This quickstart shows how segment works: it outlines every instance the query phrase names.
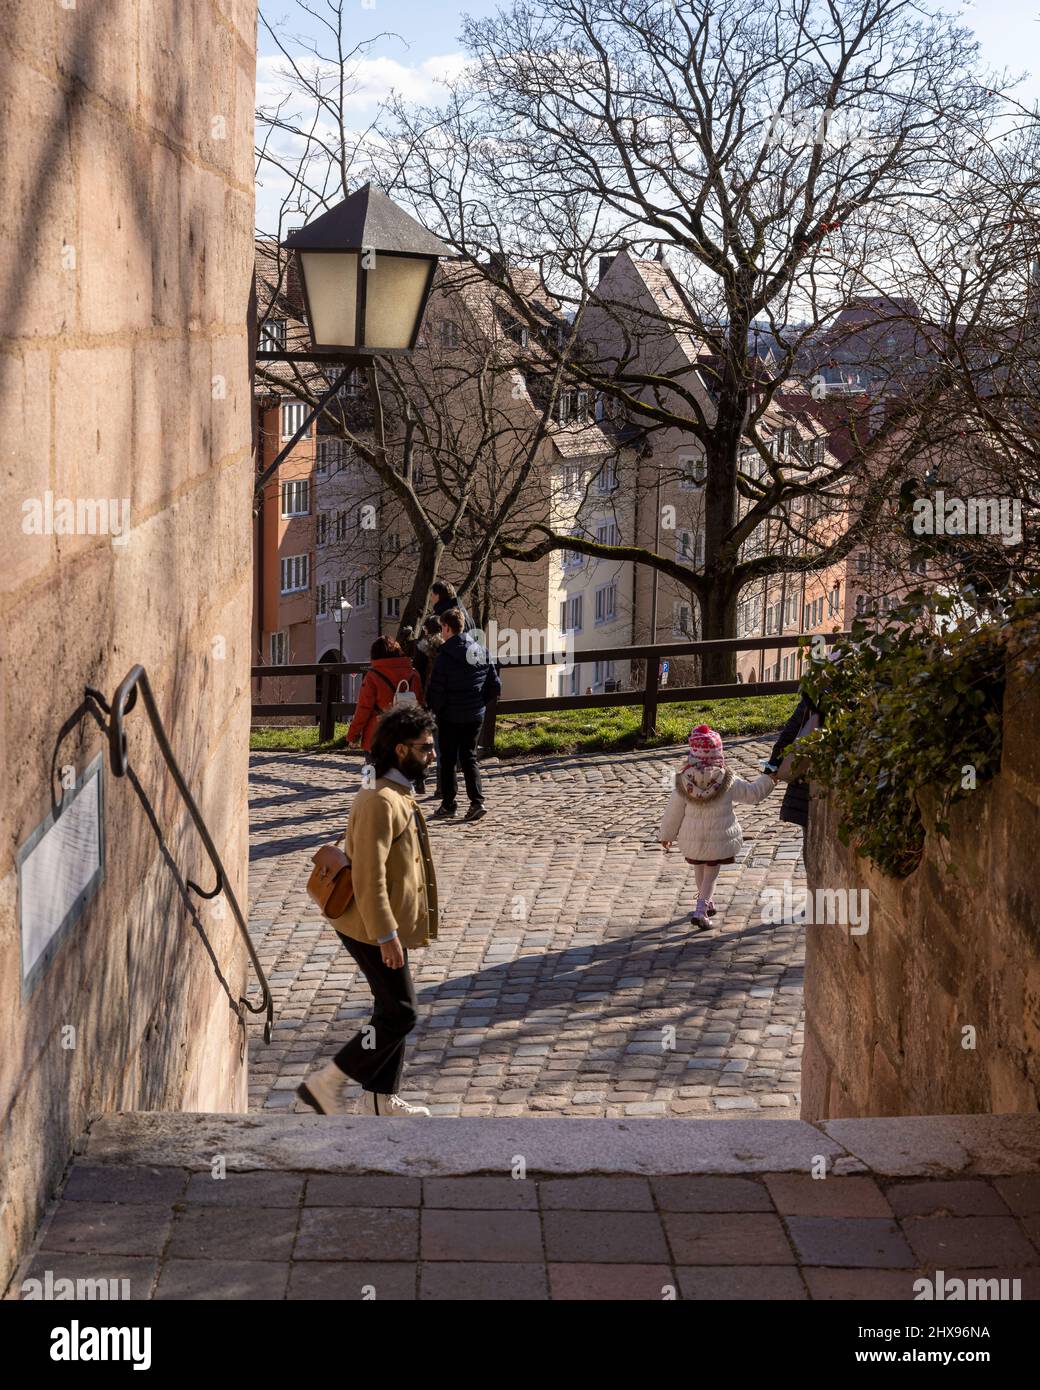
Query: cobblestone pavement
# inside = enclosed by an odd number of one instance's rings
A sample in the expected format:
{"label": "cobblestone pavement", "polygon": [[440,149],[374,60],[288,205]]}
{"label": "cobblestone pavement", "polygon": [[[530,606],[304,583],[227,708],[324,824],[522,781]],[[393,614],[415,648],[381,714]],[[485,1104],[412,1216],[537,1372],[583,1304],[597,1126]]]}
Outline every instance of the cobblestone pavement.
{"label": "cobblestone pavement", "polygon": [[[758,807],[738,810],[746,834],[743,860],[720,871],[714,930],[701,934],[687,921],[696,896],[693,870],[674,849],[665,855],[655,838],[666,795],[663,777],[678,764],[682,749],[621,754],[548,757],[483,764],[489,815],[473,827],[459,822],[430,826],[443,910],[439,941],[410,956],[420,1004],[420,1022],[410,1039],[402,1095],[443,1115],[736,1116],[788,1117],[797,1114],[801,1047],[803,933],[796,924],[762,922],[761,892],[804,884],[800,831],[778,821],[779,789]],[[352,961],[305,895],[314,848],[339,836],[360,777],[360,756],[254,752],[251,758],[250,925],[276,1000],[273,1044],[266,1048],[256,1027],[251,1038],[251,1106],[281,1111],[296,1107],[295,1086],[314,1065],[329,1058],[370,1014],[370,996]],[[754,776],[769,750],[767,739],[730,742],[733,770]]]}
{"label": "cobblestone pavement", "polygon": [[[6,1297],[34,1296],[23,1280],[125,1279],[132,1299],[354,1299],[406,1300],[771,1299],[915,1299],[914,1282],[924,1277],[954,1297],[952,1280],[1008,1280],[1003,1298],[1040,1296],[1040,1177],[878,1180],[871,1176],[830,1176],[822,1183],[805,1174],[574,1177],[516,1180],[504,1176],[430,1177],[229,1171],[223,1181],[178,1167],[92,1165],[80,1161],[41,1231],[36,1251]],[[978,1297],[998,1298],[996,1284]]]}

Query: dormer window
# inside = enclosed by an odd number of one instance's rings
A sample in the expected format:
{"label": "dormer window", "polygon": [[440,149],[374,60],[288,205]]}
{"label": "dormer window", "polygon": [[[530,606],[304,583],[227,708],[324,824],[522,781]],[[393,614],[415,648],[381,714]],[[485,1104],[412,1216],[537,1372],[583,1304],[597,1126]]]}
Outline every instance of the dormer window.
{"label": "dormer window", "polygon": [[567,425],[571,417],[571,407],[572,405],[570,393],[566,392],[560,395],[558,403],[558,419],[561,426]]}
{"label": "dormer window", "polygon": [[286,341],[286,319],[280,318],[268,317],[261,326],[260,335],[260,349],[266,351],[277,351],[284,350]]}

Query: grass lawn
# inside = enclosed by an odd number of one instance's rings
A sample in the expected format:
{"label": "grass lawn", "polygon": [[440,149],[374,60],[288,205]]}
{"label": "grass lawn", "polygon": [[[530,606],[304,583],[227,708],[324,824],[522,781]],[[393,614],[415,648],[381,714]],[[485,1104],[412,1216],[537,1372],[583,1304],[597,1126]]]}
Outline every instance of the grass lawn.
{"label": "grass lawn", "polygon": [[[496,727],[496,751],[500,757],[632,749],[639,746],[641,706],[550,712],[500,717]],[[776,732],[798,703],[795,694],[663,705],[658,707],[657,734],[646,746],[655,747],[685,742],[691,727],[705,722],[728,738]],[[326,751],[345,746],[346,724],[337,724],[333,741],[319,744],[316,726],[252,730],[250,742],[251,750]]]}

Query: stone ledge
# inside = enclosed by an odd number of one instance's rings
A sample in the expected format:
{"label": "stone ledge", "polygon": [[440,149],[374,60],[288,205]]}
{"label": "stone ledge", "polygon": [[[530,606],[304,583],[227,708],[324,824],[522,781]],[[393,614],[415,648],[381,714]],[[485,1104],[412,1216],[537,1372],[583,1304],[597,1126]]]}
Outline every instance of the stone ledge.
{"label": "stone ledge", "polygon": [[266,1170],[441,1176],[508,1172],[521,1155],[529,1174],[711,1174],[807,1172],[820,1154],[834,1173],[873,1172],[889,1176],[1009,1175],[1040,1171],[1040,1116],[950,1116],[831,1121],[817,1127],[798,1120],[566,1119],[538,1118],[378,1120],[351,1116],[329,1118],[313,1115],[156,1113],[110,1114],[97,1119],[78,1147],[79,1156],[93,1164],[126,1164],[208,1170],[215,1155],[222,1155],[230,1171]]}
{"label": "stone ledge", "polygon": [[821,1121],[819,1129],[876,1173],[885,1176],[998,1176],[1040,1172],[1040,1114],[978,1115],[901,1117]]}

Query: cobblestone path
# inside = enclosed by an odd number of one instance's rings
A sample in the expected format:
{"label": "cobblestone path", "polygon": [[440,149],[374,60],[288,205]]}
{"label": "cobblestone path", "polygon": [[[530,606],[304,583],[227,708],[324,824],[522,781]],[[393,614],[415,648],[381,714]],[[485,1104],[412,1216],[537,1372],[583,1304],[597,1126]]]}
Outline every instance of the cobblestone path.
{"label": "cobblestone path", "polygon": [[[410,955],[422,1016],[410,1039],[403,1095],[443,1115],[724,1116],[796,1116],[802,1036],[803,932],[797,924],[762,922],[761,892],[804,884],[800,831],[778,821],[779,789],[758,807],[738,810],[746,834],[743,860],[721,871],[715,895],[720,911],[714,931],[700,935],[687,921],[696,896],[693,872],[675,849],[665,855],[655,838],[666,795],[663,776],[678,763],[682,749],[483,763],[489,815],[476,825],[431,825],[443,914],[439,941]],[[256,753],[251,756],[250,926],[276,999],[273,1044],[266,1048],[256,1027],[251,1038],[250,1105],[269,1110],[294,1109],[296,1084],[315,1064],[330,1057],[370,1014],[370,996],[352,961],[305,895],[313,850],[341,833],[361,773],[359,756]],[[769,741],[745,740],[728,744],[733,770],[754,776],[768,751]]]}

